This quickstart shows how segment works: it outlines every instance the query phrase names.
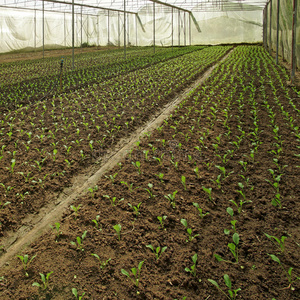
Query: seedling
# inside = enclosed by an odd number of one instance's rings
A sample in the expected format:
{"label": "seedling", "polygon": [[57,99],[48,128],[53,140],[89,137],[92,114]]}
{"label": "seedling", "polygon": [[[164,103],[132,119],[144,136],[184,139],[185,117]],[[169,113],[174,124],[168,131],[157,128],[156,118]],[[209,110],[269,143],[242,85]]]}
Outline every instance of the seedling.
{"label": "seedling", "polygon": [[239,163],[243,168],[246,173],[247,170],[247,162],[241,161],[239,161]]}
{"label": "seedling", "polygon": [[163,176],[164,178],[164,174],[162,173],[158,173],[160,174],[154,174],[160,179],[161,183],[164,183]]}
{"label": "seedling", "polygon": [[55,226],[49,225],[54,231],[56,236],[56,241],[57,241],[62,233],[60,230],[60,223],[56,222],[58,223],[55,223]]}
{"label": "seedling", "polygon": [[133,165],[137,168],[138,174],[141,174],[141,165],[139,161],[135,161],[137,162],[132,162]]}
{"label": "seedling", "polygon": [[171,194],[165,195],[164,197],[169,200],[172,207],[175,208],[176,204],[175,201],[175,197],[178,191],[177,190],[175,191]]}
{"label": "seedling", "polygon": [[277,256],[271,254],[267,254],[272,258],[272,260],[278,263],[282,268],[288,280],[289,284],[288,289],[291,288],[291,290],[295,290],[295,289],[292,285],[295,281],[300,280],[300,277],[296,277],[296,279],[292,280],[292,272],[293,268],[291,267],[286,271],[283,266],[280,260]]}
{"label": "seedling", "polygon": [[208,194],[209,198],[210,201],[213,202],[212,195],[211,196],[212,190],[212,188],[207,188],[203,186],[202,187],[205,193],[206,192]]}
{"label": "seedling", "polygon": [[142,203],[141,201],[137,206],[133,206],[132,204],[128,203],[129,207],[131,207],[133,210],[136,216],[136,217],[140,214],[139,209]]}
{"label": "seedling", "polygon": [[[238,263],[238,253],[239,237],[238,233],[235,232],[233,235],[233,242],[235,243],[229,243],[228,246],[229,249],[233,255],[235,259],[235,263]],[[230,263],[232,263],[231,261],[225,260],[221,258],[218,254],[216,254],[214,255],[217,260],[217,261],[221,262],[222,261]]]}
{"label": "seedling", "polygon": [[187,190],[186,181],[186,177],[185,176],[181,176],[181,181],[184,187],[184,190]]}
{"label": "seedling", "polygon": [[[268,235],[267,233],[263,233],[267,236],[266,237],[270,239],[273,244],[277,246],[282,253],[284,253],[285,247],[285,241],[287,237],[286,236],[282,236],[280,239],[274,236]],[[273,241],[274,239],[277,243],[277,244],[273,242],[275,241]]]}
{"label": "seedling", "polygon": [[88,188],[88,190],[91,194],[92,198],[94,198],[95,192],[98,191],[99,188],[98,185],[96,185],[93,187]]}
{"label": "seedling", "polygon": [[74,212],[74,219],[76,220],[78,216],[78,212],[82,205],[80,203],[77,207],[72,205],[70,207]]}
{"label": "seedling", "polygon": [[134,268],[131,269],[132,275],[133,273],[134,278],[132,278],[128,272],[124,269],[121,269],[121,273],[129,278],[135,285],[137,288],[139,285],[139,279],[141,271],[142,266],[144,262],[145,261],[141,261],[138,266],[138,269]]}
{"label": "seedling", "polygon": [[235,290],[232,289],[232,284],[230,279],[228,275],[226,273],[224,276],[224,280],[226,285],[228,289],[228,295],[220,288],[217,282],[211,279],[208,279],[208,281],[214,285],[221,293],[225,295],[227,299],[231,300],[235,300],[237,295],[237,294],[241,289],[239,288]]}
{"label": "seedling", "polygon": [[23,255],[25,256],[17,255],[17,257],[21,260],[23,267],[23,268],[25,272],[25,276],[27,277],[29,276],[27,272],[27,270],[32,261],[36,256],[35,254],[30,260],[28,260],[29,258],[27,254]]}
{"label": "seedling", "polygon": [[119,200],[118,201],[116,197],[112,197],[112,198],[108,195],[103,195],[103,197],[108,198],[110,200],[111,204],[113,207],[115,206],[120,202],[124,200],[124,198],[122,198]]}
{"label": "seedling", "polygon": [[185,269],[186,272],[190,272],[195,278],[196,276],[196,268],[197,260],[198,256],[197,258],[197,253],[196,253],[192,256],[192,260],[194,264],[189,268],[187,266]]}
{"label": "seedling", "polygon": [[3,204],[0,200],[0,209],[2,209],[6,206],[10,204],[12,203],[8,201],[4,203]]}
{"label": "seedling", "polygon": [[121,225],[119,224],[117,224],[113,226],[113,228],[116,232],[118,237],[119,242],[120,241],[121,235]]}
{"label": "seedling", "polygon": [[159,219],[160,224],[160,228],[166,230],[166,228],[164,226],[164,221],[166,220],[167,216],[163,215],[165,216],[157,216],[158,221]]}
{"label": "seedling", "polygon": [[209,215],[209,212],[203,213],[203,210],[200,208],[198,203],[193,202],[193,204],[197,209],[199,213],[199,215],[201,218],[202,219],[207,215]]}
{"label": "seedling", "polygon": [[78,292],[76,288],[72,288],[72,292],[76,299],[81,300],[82,300],[85,294],[85,293],[84,291],[80,297],[78,294]]}
{"label": "seedling", "polygon": [[107,175],[109,176],[105,175],[106,179],[107,178],[111,180],[112,184],[114,184],[115,179],[118,174],[119,173],[116,173],[112,175]]}
{"label": "seedling", "polygon": [[100,269],[105,269],[105,268],[111,259],[110,257],[108,260],[104,261],[103,262],[97,254],[92,253],[91,255],[93,256],[99,261],[100,265]]}
{"label": "seedling", "polygon": [[193,236],[192,233],[192,229],[187,227],[189,226],[188,225],[186,219],[181,219],[182,226],[183,224],[186,229],[188,234],[188,238],[189,237],[186,241],[187,242],[191,241],[198,236],[200,235],[198,234],[197,234]]}
{"label": "seedling", "polygon": [[95,219],[92,220],[93,224],[94,223],[97,230],[102,231],[102,226],[103,225],[99,224],[100,215],[97,215]]}
{"label": "seedling", "polygon": [[139,187],[133,188],[134,183],[133,185],[133,183],[130,184],[124,181],[121,181],[121,185],[122,184],[126,185],[130,192],[134,191],[133,190],[138,188]]}
{"label": "seedling", "polygon": [[160,256],[166,251],[167,247],[167,246],[161,248],[160,246],[159,246],[155,248],[150,244],[146,246],[148,248],[152,250],[152,251],[155,255],[157,260],[159,260]]}
{"label": "seedling", "polygon": [[[233,230],[234,234],[236,231],[236,224],[237,220],[231,220],[231,226]],[[227,210],[226,210],[229,215],[233,218],[234,213],[232,208],[230,207],[228,207]],[[230,230],[228,229],[224,229],[224,233],[228,235],[229,233],[230,235]]]}
{"label": "seedling", "polygon": [[157,196],[155,195],[154,195],[152,191],[153,185],[154,184],[148,183],[148,190],[146,187],[145,189],[148,193],[149,194],[149,198],[153,199]]}
{"label": "seedling", "polygon": [[[77,246],[77,250],[84,251],[83,244],[82,244],[85,237],[86,237],[87,231],[84,231],[84,232],[81,238],[79,237],[76,238],[76,242],[73,242],[72,240],[71,245]],[[77,241],[77,245],[76,243]]]}
{"label": "seedling", "polygon": [[36,286],[45,290],[48,288],[49,280],[50,275],[54,272],[52,271],[48,273],[47,273],[46,277],[44,274],[40,273],[39,273],[41,277],[42,282],[42,286],[40,283],[36,282],[33,283],[32,286]]}

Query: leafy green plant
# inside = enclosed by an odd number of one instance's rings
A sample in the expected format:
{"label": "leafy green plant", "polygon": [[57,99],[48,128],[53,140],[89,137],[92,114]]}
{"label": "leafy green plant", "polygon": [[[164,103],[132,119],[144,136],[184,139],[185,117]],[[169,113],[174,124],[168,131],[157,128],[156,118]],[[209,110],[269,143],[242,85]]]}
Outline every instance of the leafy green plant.
{"label": "leafy green plant", "polygon": [[72,240],[71,245],[78,247],[77,248],[77,250],[84,251],[83,245],[83,241],[85,238],[87,234],[87,230],[86,232],[85,230],[81,237],[76,236],[78,237],[76,237],[76,242],[73,242]]}
{"label": "leafy green plant", "polygon": [[231,300],[235,300],[237,295],[237,294],[241,289],[239,288],[235,290],[232,289],[232,283],[228,275],[226,273],[224,276],[224,281],[228,289],[228,295],[220,288],[217,282],[211,279],[208,279],[208,281],[214,285],[227,299]]}
{"label": "leafy green plant", "polygon": [[181,181],[184,187],[184,190],[187,190],[186,181],[186,177],[185,176],[181,176]]}
{"label": "leafy green plant", "polygon": [[94,223],[97,230],[102,231],[102,225],[99,223],[100,215],[98,215],[91,221]]}
{"label": "leafy green plant", "polygon": [[122,198],[119,200],[118,201],[116,197],[111,197],[108,195],[103,195],[103,197],[108,198],[110,200],[111,204],[113,207],[117,205],[119,203],[125,199],[123,198]]}
{"label": "leafy green plant", "polygon": [[94,253],[90,254],[97,259],[99,261],[100,265],[100,269],[105,269],[105,268],[109,262],[110,260],[111,262],[111,258],[110,258],[107,260],[102,261],[98,255]]}
{"label": "leafy green plant", "polygon": [[292,272],[293,268],[291,267],[286,271],[282,264],[280,260],[277,256],[271,254],[267,254],[272,258],[272,260],[276,262],[280,265],[284,272],[288,280],[289,284],[290,285],[286,288],[292,288],[290,289],[294,290],[294,287],[292,285],[295,281],[300,280],[300,277],[295,277],[297,278],[293,280],[292,277]]}
{"label": "leafy green plant", "polygon": [[[239,234],[235,232],[232,237],[233,241],[233,243],[229,243],[228,246],[228,247],[230,251],[234,257],[235,261],[235,263],[238,263],[238,247],[240,239],[239,238]],[[217,260],[218,261],[222,261],[230,263],[232,263],[231,261],[225,260],[222,258],[217,254],[214,255]]]}
{"label": "leafy green plant", "polygon": [[198,203],[193,202],[193,204],[197,209],[199,213],[200,218],[202,219],[207,215],[209,215],[209,212],[203,213],[203,211],[200,207]]}
{"label": "leafy green plant", "polygon": [[155,195],[154,195],[152,190],[153,188],[153,184],[149,183],[148,184],[148,190],[146,187],[145,189],[148,193],[149,194],[149,198],[152,199],[153,199],[157,196]]}
{"label": "leafy green plant", "polygon": [[128,203],[129,207],[132,208],[136,216],[136,217],[140,214],[139,209],[142,203],[141,201],[137,206],[131,205],[133,204]]}
{"label": "leafy green plant", "polygon": [[77,207],[72,205],[70,207],[74,212],[74,219],[76,220],[78,216],[78,212],[82,205],[80,203]]}
{"label": "leafy green plant", "polygon": [[118,238],[119,241],[121,237],[121,228],[122,228],[120,224],[117,224],[113,226],[113,229],[116,231]]}
{"label": "leafy green plant", "polygon": [[121,269],[121,273],[126,276],[133,282],[136,287],[139,287],[139,280],[142,266],[144,262],[145,261],[141,261],[138,265],[138,268],[131,268],[131,271],[133,275],[133,277],[131,277],[129,273],[124,269]]}
{"label": "leafy green plant", "polygon": [[36,286],[45,290],[48,288],[49,282],[49,278],[53,272],[53,271],[50,272],[45,275],[47,276],[43,275],[45,274],[39,273],[41,277],[42,284],[38,283],[39,282],[35,282],[31,285],[33,286]]}
{"label": "leafy green plant", "polygon": [[[286,236],[282,236],[280,239],[274,236],[272,236],[266,233],[263,233],[267,236],[266,237],[270,239],[273,244],[277,246],[282,253],[284,253],[285,249],[285,241],[287,237]],[[273,242],[275,241],[273,241],[274,239],[277,243],[277,244]]]}
{"label": "leafy green plant", "polygon": [[186,228],[188,235],[188,240],[187,238],[186,242],[191,241],[198,236],[199,236],[199,234],[193,235],[192,234],[192,229],[187,227],[189,226],[188,225],[186,219],[181,219],[181,221],[182,225]]}
{"label": "leafy green plant", "polygon": [[191,273],[195,278],[196,276],[196,269],[197,261],[198,257],[196,252],[192,257],[192,260],[194,264],[189,268],[187,267],[186,266],[185,271]]}
{"label": "leafy green plant", "polygon": [[165,195],[164,197],[169,200],[170,203],[173,208],[177,207],[176,206],[175,197],[178,192],[177,190],[175,191],[171,194]]}
{"label": "leafy green plant", "polygon": [[98,185],[96,185],[93,187],[88,188],[88,190],[91,194],[92,198],[94,198],[95,192],[99,190],[99,189]]}
{"label": "leafy green plant", "polygon": [[27,270],[29,266],[33,260],[36,256],[35,254],[29,261],[29,258],[27,254],[23,255],[25,256],[19,255],[16,256],[21,260],[23,267],[23,268],[25,272],[25,276],[27,277],[29,276],[27,272]]}
{"label": "leafy green plant", "polygon": [[83,292],[81,296],[79,295],[77,289],[76,288],[72,288],[72,293],[75,297],[76,299],[81,300],[82,300],[85,294],[85,292]]}
{"label": "leafy green plant", "polygon": [[159,246],[155,248],[150,244],[145,246],[150,249],[151,249],[153,253],[154,253],[157,260],[159,260],[160,256],[166,251],[167,247],[167,246],[161,248],[160,246]]}
{"label": "leafy green plant", "polygon": [[6,206],[10,204],[12,203],[8,201],[4,203],[3,204],[0,200],[0,209],[2,209]]}
{"label": "leafy green plant", "polygon": [[159,219],[160,224],[160,228],[166,230],[166,228],[164,226],[164,222],[167,218],[167,216],[163,215],[165,216],[157,216],[158,221]]}
{"label": "leafy green plant", "polygon": [[60,223],[56,222],[55,225],[56,226],[49,225],[54,232],[55,232],[56,240],[57,241],[62,233],[60,230]]}
{"label": "leafy green plant", "polygon": [[202,189],[205,190],[203,191],[207,193],[209,197],[209,201],[213,202],[212,195],[212,188],[207,188],[203,186],[202,185]]}
{"label": "leafy green plant", "polygon": [[138,172],[138,174],[139,174],[143,173],[141,171],[141,163],[138,161],[134,162],[131,163],[134,165]]}

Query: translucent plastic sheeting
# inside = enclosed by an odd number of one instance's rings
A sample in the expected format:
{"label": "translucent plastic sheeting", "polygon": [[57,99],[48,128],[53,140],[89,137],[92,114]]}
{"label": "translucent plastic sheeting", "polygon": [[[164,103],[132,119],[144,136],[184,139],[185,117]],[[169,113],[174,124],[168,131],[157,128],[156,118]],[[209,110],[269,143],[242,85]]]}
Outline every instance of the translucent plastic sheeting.
{"label": "translucent plastic sheeting", "polygon": [[[262,42],[263,18],[261,8],[251,11],[253,7],[244,6],[247,10],[226,11],[225,7],[220,7],[220,11],[210,12],[202,12],[195,6],[193,13],[194,19],[200,27],[201,33],[197,28],[189,13],[170,8],[159,4],[155,4],[155,15],[153,11],[153,3],[149,2],[136,14],[126,14],[126,22],[125,26],[126,44],[141,46],[153,45],[154,39],[156,45],[161,46],[200,44],[243,43],[251,43]],[[16,50],[41,48],[43,44],[43,11],[6,8],[0,8],[0,53]],[[75,46],[79,47],[83,44],[103,46],[109,44],[124,45],[124,12],[100,10],[94,15],[82,14],[77,11],[75,18]],[[63,13],[44,11],[44,42],[45,48],[72,47],[72,15],[68,12]],[[155,17],[155,32],[153,23]]]}
{"label": "translucent plastic sheeting", "polygon": [[[278,47],[279,51],[279,55],[289,62],[291,62],[292,50],[292,36],[293,14],[293,0],[280,0],[279,11],[279,43]],[[272,5],[269,4],[267,10],[267,42],[268,48],[270,45],[270,20],[271,20],[271,46],[273,51],[276,51],[277,37],[277,16],[278,0],[272,0]],[[300,4],[299,0],[298,0],[297,11],[297,18],[298,18],[296,30],[296,62],[298,67],[300,67],[300,9]],[[270,12],[272,6],[271,17],[270,16]]]}

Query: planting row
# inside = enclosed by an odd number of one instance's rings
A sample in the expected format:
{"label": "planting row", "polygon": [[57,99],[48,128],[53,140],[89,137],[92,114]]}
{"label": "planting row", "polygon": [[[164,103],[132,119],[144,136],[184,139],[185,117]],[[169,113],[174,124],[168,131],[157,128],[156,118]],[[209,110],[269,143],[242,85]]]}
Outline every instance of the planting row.
{"label": "planting row", "polygon": [[[159,51],[155,56],[150,50],[144,51],[134,51],[130,52],[126,61],[122,56],[120,51],[116,51],[116,53],[107,55],[100,53],[95,61],[87,59],[86,55],[82,55],[83,60],[80,59],[78,63],[81,66],[74,71],[70,70],[63,73],[62,80],[62,91],[67,92],[84,86],[88,84],[98,83],[117,76],[123,75],[135,70],[145,68],[151,65],[171,59],[193,51],[201,49],[203,47],[190,47],[186,48],[178,48],[173,51],[171,49]],[[2,112],[21,107],[27,104],[34,103],[45,98],[49,98],[58,93],[61,92],[59,79],[60,65],[57,61],[55,67],[55,72],[48,72],[49,67],[53,69],[53,58],[43,64],[39,69],[38,74],[41,75],[37,78],[32,78],[28,80],[19,80],[15,83],[3,85],[0,90],[0,101]],[[22,75],[23,69],[16,73],[12,73],[13,78],[17,78]],[[15,82],[8,75],[9,81]],[[41,74],[39,71],[47,72]],[[35,62],[34,67],[38,66]],[[25,64],[25,69],[28,67]]]}
{"label": "planting row", "polygon": [[299,257],[299,168],[300,164],[299,113],[297,106],[298,90],[285,86],[286,75],[283,69],[277,67],[261,46],[240,46],[235,48],[232,54],[214,70],[205,85],[195,89],[154,133],[146,133],[122,161],[70,207],[62,221],[51,225],[52,229],[18,256],[1,276],[0,295],[5,299],[17,298],[19,294],[28,299],[100,299],[256,299],[292,300],[300,298]]}
{"label": "planting row", "polygon": [[186,55],[140,70],[70,93],[61,95],[48,101],[39,102],[33,106],[18,110],[5,115],[1,122],[1,133],[0,154],[1,162],[0,173],[1,205],[3,209],[0,210],[1,232],[11,228],[17,228],[21,225],[20,220],[30,213],[37,212],[48,200],[47,194],[53,191],[57,191],[69,184],[73,175],[92,162],[101,158],[106,151],[121,138],[127,136],[138,126],[144,123],[159,109],[206,70],[212,64],[223,56],[231,47],[212,47]]}

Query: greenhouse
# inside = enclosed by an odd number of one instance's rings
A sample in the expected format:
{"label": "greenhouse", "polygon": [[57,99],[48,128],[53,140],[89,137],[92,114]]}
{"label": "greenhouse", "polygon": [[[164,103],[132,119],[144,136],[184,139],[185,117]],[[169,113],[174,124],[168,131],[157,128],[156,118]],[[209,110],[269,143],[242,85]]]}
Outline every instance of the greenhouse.
{"label": "greenhouse", "polygon": [[0,299],[65,299],[126,300],[138,299],[159,300],[293,300],[300,299],[300,119],[300,0],[14,0],[0,0]]}

